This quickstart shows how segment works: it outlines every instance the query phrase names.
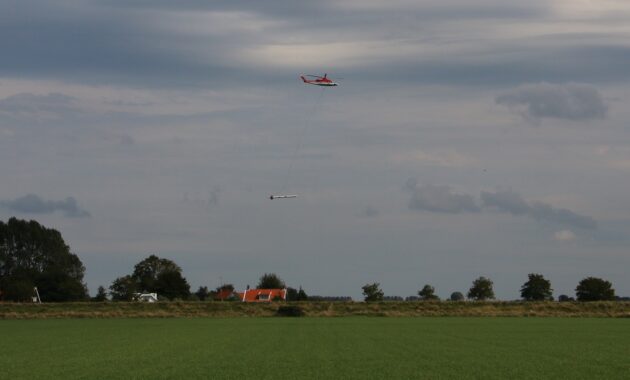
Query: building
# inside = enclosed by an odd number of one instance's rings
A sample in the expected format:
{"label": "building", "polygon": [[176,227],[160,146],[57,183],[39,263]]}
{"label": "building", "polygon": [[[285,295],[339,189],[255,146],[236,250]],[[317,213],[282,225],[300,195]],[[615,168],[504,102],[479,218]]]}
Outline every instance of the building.
{"label": "building", "polygon": [[286,288],[284,289],[248,289],[241,293],[237,293],[240,295],[243,302],[270,302],[274,300],[286,300],[287,290]]}
{"label": "building", "polygon": [[158,301],[158,297],[157,293],[135,293],[134,296],[134,300],[141,302],[147,302],[151,303],[156,302]]}

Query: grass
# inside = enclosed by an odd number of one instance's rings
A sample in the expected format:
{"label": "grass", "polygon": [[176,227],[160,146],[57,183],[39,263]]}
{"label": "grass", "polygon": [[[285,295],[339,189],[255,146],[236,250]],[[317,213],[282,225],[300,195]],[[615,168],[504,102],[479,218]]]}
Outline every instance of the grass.
{"label": "grass", "polygon": [[282,305],[297,306],[309,317],[370,316],[413,317],[422,316],[459,316],[472,317],[481,316],[504,317],[517,317],[521,316],[536,317],[630,317],[630,302],[452,302],[443,302],[381,302],[368,304],[361,302],[307,302],[256,304],[237,302],[159,302],[155,304],[132,302],[110,302],[98,303],[94,302],[29,304],[25,303],[0,303],[0,319],[86,318],[118,318],[122,317],[143,318],[186,317],[255,317],[274,316]]}
{"label": "grass", "polygon": [[179,378],[246,379],[532,379],[630,379],[630,319],[549,318],[381,318],[350,317],[346,318],[245,318],[87,319],[1,320],[2,353],[0,357],[1,377],[9,379],[74,378],[141,378],[154,379]]}

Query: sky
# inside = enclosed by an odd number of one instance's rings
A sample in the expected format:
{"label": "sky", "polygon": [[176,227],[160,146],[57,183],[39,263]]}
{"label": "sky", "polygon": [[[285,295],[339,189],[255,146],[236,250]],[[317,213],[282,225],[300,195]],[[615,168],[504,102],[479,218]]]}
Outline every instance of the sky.
{"label": "sky", "polygon": [[[135,264],[153,254],[179,263],[193,290],[232,282],[238,290],[255,285],[263,273],[277,273],[290,287],[302,286],[309,295],[361,297],[361,286],[378,281],[386,295],[407,297],[431,283],[443,299],[455,291],[466,292],[480,275],[492,279],[497,299],[517,299],[529,273],[540,273],[550,280],[555,295],[571,295],[580,280],[591,275],[611,281],[618,295],[630,295],[630,125],[630,69],[630,3],[623,0],[535,0],[524,2],[493,0],[323,0],[315,2],[233,0],[229,1],[103,0],[10,0],[0,4],[0,218],[33,219],[58,230],[86,267],[85,279],[91,292],[132,271]],[[326,89],[301,83],[300,74],[326,74],[341,84]],[[296,199],[269,200],[270,194],[298,194]]]}

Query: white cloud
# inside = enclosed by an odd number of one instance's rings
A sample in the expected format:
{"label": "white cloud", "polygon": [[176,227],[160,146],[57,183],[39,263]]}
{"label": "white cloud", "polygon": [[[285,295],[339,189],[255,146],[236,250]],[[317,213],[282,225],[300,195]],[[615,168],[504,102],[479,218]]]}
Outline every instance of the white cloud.
{"label": "white cloud", "polygon": [[625,0],[552,0],[552,7],[557,17],[572,19],[589,20],[604,18],[617,17],[621,15],[630,13],[630,4]]}
{"label": "white cloud", "polygon": [[558,241],[566,242],[575,240],[576,236],[572,231],[568,230],[562,230],[554,233],[554,239]]}

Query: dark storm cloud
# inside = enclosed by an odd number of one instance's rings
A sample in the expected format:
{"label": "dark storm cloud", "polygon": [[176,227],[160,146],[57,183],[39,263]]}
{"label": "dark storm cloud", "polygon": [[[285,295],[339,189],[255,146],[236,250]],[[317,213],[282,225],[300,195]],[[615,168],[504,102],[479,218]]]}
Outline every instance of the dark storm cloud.
{"label": "dark storm cloud", "polygon": [[[454,2],[425,2],[421,6],[413,4],[369,7],[357,2],[350,6],[331,1],[308,4],[283,0],[266,2],[256,1],[99,1],[88,2],[28,0],[0,3],[0,51],[7,52],[0,61],[0,77],[52,78],[84,83],[113,83],[149,87],[219,87],[268,83],[304,69],[271,63],[263,64],[255,59],[233,60],[242,50],[274,45],[319,43],[323,45],[341,42],[379,41],[395,48],[427,44],[434,47],[448,46],[453,42],[429,27],[456,20],[541,20],[550,13],[549,5],[543,1],[507,5],[500,1]],[[537,81],[616,81],[630,78],[622,57],[628,57],[630,50],[621,45],[594,46],[567,44],[569,37],[541,40],[515,39],[505,43],[492,38],[474,37],[466,47],[466,53],[448,51],[432,57],[424,54],[401,56],[391,52],[353,59],[350,79],[370,76],[372,81],[482,85],[512,84]],[[203,32],[186,28],[186,18],[197,12],[241,12],[276,22],[258,31]],[[175,23],[172,18],[185,12],[189,13]],[[348,71],[348,63],[341,59],[338,64]]]}
{"label": "dark storm cloud", "polygon": [[484,207],[507,213],[514,215],[523,215],[528,216],[539,221],[544,221],[585,229],[597,229],[597,223],[592,217],[581,215],[567,209],[555,208],[548,204],[541,202],[536,202],[528,203],[517,193],[511,190],[502,190],[494,193],[486,192],[481,192],[481,200]]}
{"label": "dark storm cloud", "polygon": [[220,0],[216,1],[194,0],[187,0],[175,2],[160,0],[133,0],[129,1],[121,0],[110,0],[105,3],[113,7],[124,9],[143,9],[175,11],[244,11],[265,14],[284,18],[292,16],[295,17],[300,16],[305,17],[323,14],[332,13],[330,7],[331,1],[324,0],[316,3],[298,2],[287,0],[271,0],[262,2],[254,0],[231,1]]}
{"label": "dark storm cloud", "polygon": [[537,122],[545,118],[551,118],[573,120],[584,120],[603,119],[606,115],[608,108],[598,90],[592,86],[576,84],[559,84],[541,83],[523,85],[497,97],[495,102],[518,110],[525,119]]}
{"label": "dark storm cloud", "polygon": [[[0,51],[6,52],[0,62],[0,76],[28,78],[53,78],[85,83],[123,83],[129,85],[160,86],[193,86],[198,83],[207,84],[222,78],[229,79],[237,70],[231,68],[218,58],[235,41],[208,36],[203,39],[179,34],[162,29],[159,15],[108,8],[96,3],[28,1],[20,2],[0,2]],[[182,53],[182,46],[190,46],[193,52],[195,47],[218,57],[210,62],[202,62]]]}
{"label": "dark storm cloud", "polygon": [[331,20],[336,24],[357,26],[361,21],[365,22],[405,15],[411,15],[418,20],[437,22],[441,19],[482,18],[531,18],[547,14],[548,9],[543,2],[531,2],[525,5],[519,4],[507,4],[499,1],[489,1],[473,3],[464,2],[458,3],[440,1],[426,2],[420,6],[413,4],[404,5],[398,4],[391,4],[385,7],[371,7],[356,1],[353,6],[348,3],[344,4],[334,0],[324,0],[316,2],[298,2],[287,0],[271,0],[267,1],[247,0],[236,1],[222,0],[217,1],[189,0],[174,2],[166,0],[111,0],[106,2],[109,5],[123,8],[138,9],[158,9],[176,11],[240,11],[264,14],[269,17],[287,19],[304,23],[316,22],[327,25]]}
{"label": "dark storm cloud", "polygon": [[[623,47],[612,47],[589,46],[571,47],[563,46],[562,40],[555,41],[559,46],[538,46],[536,41],[525,41],[513,40],[510,45],[493,45],[490,50],[479,54],[445,56],[437,58],[426,58],[422,57],[406,58],[388,63],[387,67],[376,67],[367,62],[364,67],[357,67],[357,73],[368,75],[385,74],[390,81],[407,81],[417,83],[463,85],[516,85],[529,82],[570,82],[575,81],[611,83],[630,80],[630,73],[623,63],[630,59],[630,50]],[[520,51],[515,52],[515,46],[519,46]],[[624,62],[619,56],[626,57]]]}
{"label": "dark storm cloud", "polygon": [[453,193],[449,186],[438,186],[429,184],[420,186],[414,186],[410,188],[410,183],[408,182],[407,187],[412,191],[412,197],[409,203],[409,208],[415,210],[420,210],[443,213],[451,213],[476,212],[480,210],[472,196],[463,194]]}
{"label": "dark storm cloud", "polygon": [[76,199],[72,197],[68,197],[64,200],[60,201],[44,200],[38,196],[33,194],[27,194],[27,195],[11,200],[0,201],[0,206],[14,212],[38,214],[49,214],[58,211],[63,212],[66,217],[90,217],[90,213],[78,206]]}

